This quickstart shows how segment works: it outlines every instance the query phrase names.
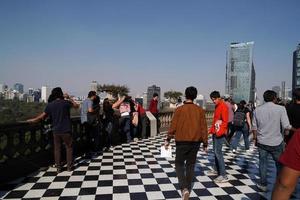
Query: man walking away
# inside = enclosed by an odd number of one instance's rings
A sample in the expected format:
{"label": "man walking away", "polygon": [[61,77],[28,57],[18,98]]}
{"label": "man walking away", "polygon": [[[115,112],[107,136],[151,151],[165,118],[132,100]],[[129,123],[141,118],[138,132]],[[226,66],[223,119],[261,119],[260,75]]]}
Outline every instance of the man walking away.
{"label": "man walking away", "polygon": [[203,149],[207,152],[207,140],[208,136],[207,131],[207,125],[205,117],[205,111],[200,107],[194,104],[193,101],[197,95],[197,89],[193,86],[186,88],[185,92],[186,100],[184,104],[176,109],[172,121],[165,144],[166,148],[168,146],[171,138],[175,136],[176,150],[175,166],[181,192],[184,200],[187,200],[191,191],[192,183],[194,176],[194,168],[196,160],[197,153],[199,149],[200,143],[203,142]]}
{"label": "man walking away", "polygon": [[285,107],[275,104],[277,99],[276,96],[276,92],[270,90],[264,91],[263,97],[265,102],[262,106],[257,107],[253,114],[252,128],[253,132],[253,141],[257,144],[259,153],[259,163],[260,183],[256,184],[258,188],[263,191],[267,191],[267,175],[268,155],[270,154],[275,162],[278,174],[280,170],[280,165],[278,162],[279,158],[282,153],[284,149],[284,145],[283,136],[281,131],[281,127],[285,130],[289,130],[292,128],[289,122],[287,114]]}

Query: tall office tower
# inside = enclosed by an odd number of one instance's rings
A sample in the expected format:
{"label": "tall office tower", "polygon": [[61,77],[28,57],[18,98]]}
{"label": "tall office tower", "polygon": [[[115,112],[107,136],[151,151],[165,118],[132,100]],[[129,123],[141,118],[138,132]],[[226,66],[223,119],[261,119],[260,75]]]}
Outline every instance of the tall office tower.
{"label": "tall office tower", "polygon": [[226,74],[225,93],[231,95],[234,101],[237,102],[244,100],[248,102],[250,101],[255,102],[255,73],[253,61],[253,48],[254,42],[247,42],[245,43],[231,43],[230,48],[227,52]]}
{"label": "tall office tower", "polygon": [[5,84],[0,84],[0,93],[4,93],[5,91]]}
{"label": "tall office tower", "polygon": [[20,83],[16,83],[14,86],[14,90],[18,91],[21,95],[22,94],[24,93],[24,85]]}
{"label": "tall office tower", "polygon": [[281,84],[281,97],[284,101],[286,98],[286,94],[285,96],[286,92],[285,88],[286,90],[285,81],[282,81]]}
{"label": "tall office tower", "polygon": [[300,43],[299,43],[296,50],[293,53],[293,66],[292,83],[292,90],[297,89],[295,88],[300,88]]}
{"label": "tall office tower", "polygon": [[158,95],[159,100],[158,98],[159,102],[161,98],[160,97],[160,91],[161,91],[160,87],[159,87],[155,85],[151,85],[153,86],[149,86],[147,90],[147,107],[145,107],[147,110],[150,104],[151,99],[153,98],[153,94],[155,93],[159,94]]}
{"label": "tall office tower", "polygon": [[281,95],[282,95],[280,86],[274,86],[273,85],[272,90],[276,92],[277,96],[277,97],[281,97]]}
{"label": "tall office tower", "polygon": [[98,89],[98,82],[96,81],[92,81],[90,87],[91,85],[91,91],[96,91],[97,93]]}
{"label": "tall office tower", "polygon": [[45,102],[45,104],[48,100],[49,94],[50,96],[51,91],[50,87],[46,86],[42,86],[41,91],[41,102]]}

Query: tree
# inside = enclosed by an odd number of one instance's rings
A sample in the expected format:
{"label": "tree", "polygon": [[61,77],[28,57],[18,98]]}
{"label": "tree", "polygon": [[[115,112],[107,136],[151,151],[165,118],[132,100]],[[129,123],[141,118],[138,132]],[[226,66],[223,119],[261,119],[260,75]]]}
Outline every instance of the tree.
{"label": "tree", "polygon": [[118,98],[118,94],[119,95],[123,96],[128,95],[129,91],[129,88],[127,86],[123,85],[106,84],[102,84],[104,85],[98,85],[97,91],[98,90],[100,92],[106,92],[110,94],[115,98]]}
{"label": "tree", "polygon": [[164,93],[164,97],[170,100],[171,103],[176,103],[179,97],[183,95],[181,92],[177,91],[176,91],[170,90],[172,91],[168,91]]}

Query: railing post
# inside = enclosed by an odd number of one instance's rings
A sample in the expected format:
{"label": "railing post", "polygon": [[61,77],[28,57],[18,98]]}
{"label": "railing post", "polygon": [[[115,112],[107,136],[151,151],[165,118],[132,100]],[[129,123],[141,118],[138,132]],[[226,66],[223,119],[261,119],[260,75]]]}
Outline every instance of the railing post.
{"label": "railing post", "polygon": [[150,122],[150,137],[153,137],[157,135],[157,120],[153,115],[151,112],[147,111],[146,110],[146,114]]}

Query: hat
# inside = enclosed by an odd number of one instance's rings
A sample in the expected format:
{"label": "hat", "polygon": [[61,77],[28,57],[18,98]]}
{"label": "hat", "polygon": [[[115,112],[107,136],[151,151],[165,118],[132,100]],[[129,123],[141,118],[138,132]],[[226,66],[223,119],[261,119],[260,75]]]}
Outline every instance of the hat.
{"label": "hat", "polygon": [[225,100],[230,99],[230,95],[229,94],[225,94],[223,97]]}

